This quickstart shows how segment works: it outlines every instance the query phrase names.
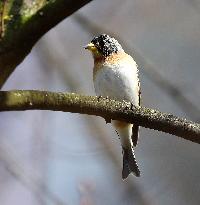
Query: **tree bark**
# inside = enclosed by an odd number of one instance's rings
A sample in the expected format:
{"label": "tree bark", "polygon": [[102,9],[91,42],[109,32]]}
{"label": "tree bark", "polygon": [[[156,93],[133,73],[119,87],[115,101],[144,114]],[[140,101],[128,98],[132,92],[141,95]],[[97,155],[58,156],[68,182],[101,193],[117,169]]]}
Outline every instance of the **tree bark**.
{"label": "tree bark", "polygon": [[86,96],[73,93],[61,93],[42,91],[24,90],[18,90],[14,91],[0,91],[0,111],[13,111],[36,110],[47,110],[68,112],[92,115],[100,116],[104,118],[109,123],[111,119],[125,121],[130,123],[134,123],[144,127],[172,134],[191,141],[200,144],[200,124],[173,116],[172,114],[163,113],[159,111],[153,109],[142,107],[137,107],[126,101],[121,102],[101,97],[91,96]]}
{"label": "tree bark", "polygon": [[17,66],[17,65],[21,63],[26,56],[31,50],[33,46],[38,40],[40,37],[57,24],[62,20],[70,15],[79,9],[86,4],[92,0],[31,0],[33,1],[25,0],[2,0],[0,3],[0,89],[7,79]]}

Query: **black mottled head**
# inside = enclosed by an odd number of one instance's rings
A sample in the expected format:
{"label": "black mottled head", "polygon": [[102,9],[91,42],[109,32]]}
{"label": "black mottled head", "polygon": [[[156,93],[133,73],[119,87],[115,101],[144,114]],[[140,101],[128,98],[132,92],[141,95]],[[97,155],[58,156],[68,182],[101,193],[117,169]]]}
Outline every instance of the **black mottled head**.
{"label": "black mottled head", "polygon": [[[98,52],[105,57],[106,57],[114,53],[116,53],[120,51],[124,51],[123,50],[121,46],[116,39],[113,38],[106,34],[102,34],[98,36],[93,38],[93,41],[92,39],[91,44],[93,44],[97,50],[97,52]],[[90,49],[88,50],[95,51],[94,49]],[[90,45],[89,43],[88,45]]]}

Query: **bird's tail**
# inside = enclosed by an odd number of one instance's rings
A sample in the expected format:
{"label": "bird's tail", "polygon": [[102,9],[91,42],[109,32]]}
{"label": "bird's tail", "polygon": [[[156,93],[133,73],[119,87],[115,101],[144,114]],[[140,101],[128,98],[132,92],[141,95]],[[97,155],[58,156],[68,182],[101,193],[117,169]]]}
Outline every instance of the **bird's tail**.
{"label": "bird's tail", "polygon": [[126,179],[130,173],[132,173],[137,177],[141,176],[140,175],[140,171],[137,164],[134,153],[134,150],[130,147],[132,146],[125,148],[123,146],[123,166],[122,175],[122,179]]}

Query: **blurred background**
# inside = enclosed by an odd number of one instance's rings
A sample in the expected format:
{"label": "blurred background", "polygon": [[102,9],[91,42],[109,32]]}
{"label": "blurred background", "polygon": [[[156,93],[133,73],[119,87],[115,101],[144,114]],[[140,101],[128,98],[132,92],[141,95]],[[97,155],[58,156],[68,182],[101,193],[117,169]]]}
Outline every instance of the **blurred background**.
{"label": "blurred background", "polygon": [[[141,128],[139,144],[136,150],[136,156],[141,172],[140,179],[130,175],[127,181],[121,181],[122,156],[120,143],[113,128],[101,118],[83,115],[48,111],[26,111],[24,112],[6,112],[0,113],[0,128],[1,132],[0,145],[0,205],[18,204],[25,205],[102,205],[127,205],[131,204],[146,205],[170,204],[183,205],[198,205],[200,200],[200,145],[157,131]],[[134,57],[139,66],[142,92],[142,106],[153,108],[195,121],[200,122],[200,110],[199,106],[200,92],[200,68],[200,2],[196,0],[123,0],[103,0],[101,1],[93,1],[62,22],[46,34],[33,49],[31,53],[15,71],[4,86],[3,90],[20,89],[37,89],[41,90],[74,92],[89,95],[94,95],[92,76],[93,61],[90,53],[82,48],[96,35],[103,33],[110,34],[117,38],[126,51]]]}

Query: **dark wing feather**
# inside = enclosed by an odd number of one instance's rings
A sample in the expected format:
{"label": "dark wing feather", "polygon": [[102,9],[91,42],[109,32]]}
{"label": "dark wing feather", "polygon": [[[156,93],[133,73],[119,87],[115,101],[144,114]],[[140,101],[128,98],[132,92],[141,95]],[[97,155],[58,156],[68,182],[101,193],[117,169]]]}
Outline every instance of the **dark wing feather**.
{"label": "dark wing feather", "polygon": [[[134,146],[137,146],[137,144],[139,136],[139,126],[135,124],[133,124],[132,131],[132,137],[131,135],[132,141]],[[139,98],[139,102],[138,102],[140,107],[141,103],[141,94],[140,83],[138,80],[139,93],[138,91]]]}

